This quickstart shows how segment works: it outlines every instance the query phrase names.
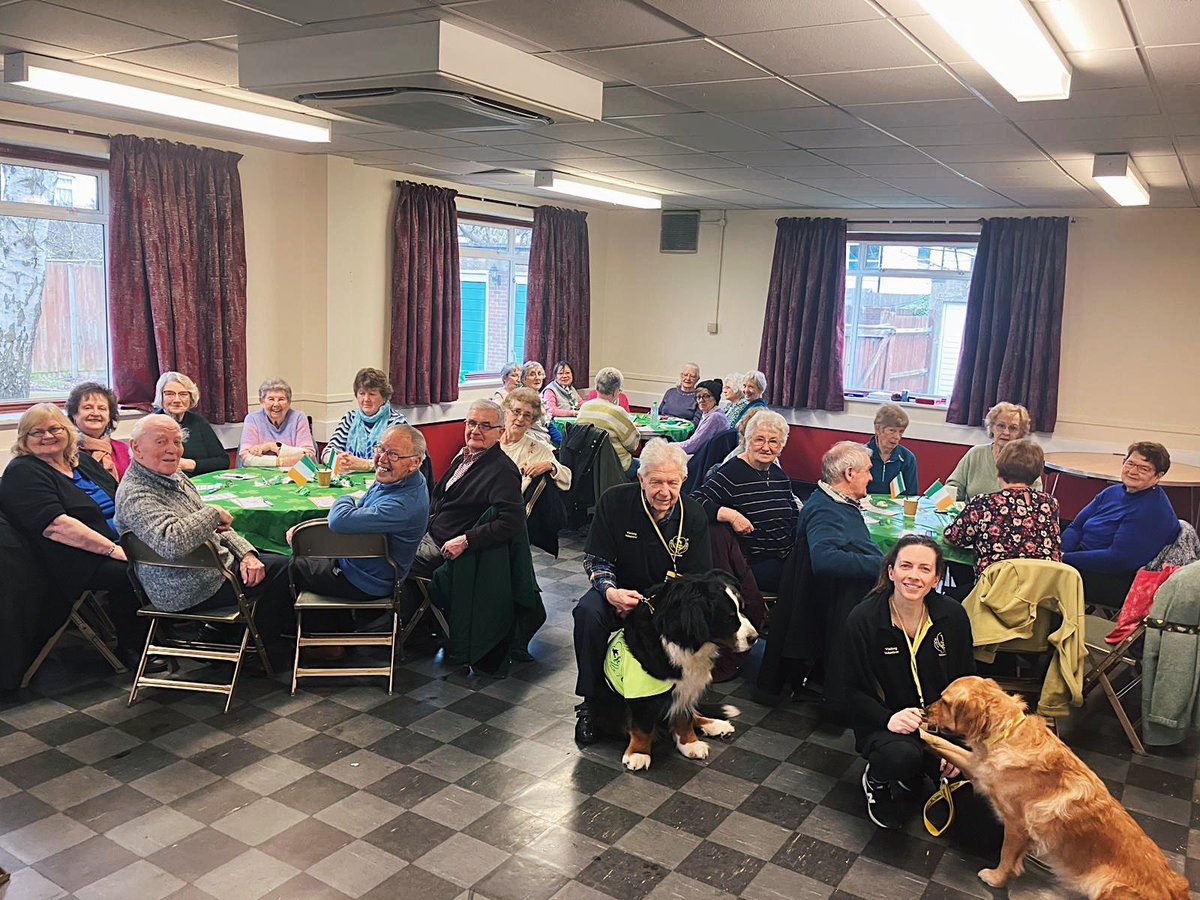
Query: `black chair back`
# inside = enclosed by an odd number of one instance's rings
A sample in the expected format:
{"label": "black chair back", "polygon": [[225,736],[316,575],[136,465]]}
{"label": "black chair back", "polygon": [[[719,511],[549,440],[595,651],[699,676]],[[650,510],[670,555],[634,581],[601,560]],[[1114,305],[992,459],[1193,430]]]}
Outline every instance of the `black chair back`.
{"label": "black chair back", "polygon": [[704,483],[708,470],[714,465],[719,464],[738,443],[739,434],[736,428],[731,428],[715,435],[699,447],[688,462],[688,476],[682,488],[683,494],[691,494]]}
{"label": "black chair back", "polygon": [[567,523],[571,527],[578,527],[586,522],[589,510],[596,502],[595,479],[595,467],[601,448],[610,444],[607,432],[597,427],[587,424],[570,423],[558,452],[559,461],[572,471],[572,484],[564,499]]}

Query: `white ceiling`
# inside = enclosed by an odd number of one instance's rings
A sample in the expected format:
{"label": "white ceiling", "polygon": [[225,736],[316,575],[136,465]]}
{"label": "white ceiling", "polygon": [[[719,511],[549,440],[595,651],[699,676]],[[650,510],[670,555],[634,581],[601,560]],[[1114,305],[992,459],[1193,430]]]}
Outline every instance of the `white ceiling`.
{"label": "white ceiling", "polygon": [[[238,43],[443,19],[604,81],[604,122],[495,133],[428,134],[359,123],[336,123],[332,152],[374,166],[533,195],[532,171],[546,167],[664,192],[665,205],[677,208],[911,208],[1084,207],[1112,205],[1089,178],[1092,153],[1130,152],[1151,186],[1152,207],[1200,206],[1200,0],[1032,0],[1035,8],[1075,68],[1070,100],[1018,105],[925,14],[917,0],[52,0],[0,0],[0,52],[27,50],[236,96]],[[24,89],[4,86],[0,98],[113,117],[111,110],[83,103],[48,103]]]}

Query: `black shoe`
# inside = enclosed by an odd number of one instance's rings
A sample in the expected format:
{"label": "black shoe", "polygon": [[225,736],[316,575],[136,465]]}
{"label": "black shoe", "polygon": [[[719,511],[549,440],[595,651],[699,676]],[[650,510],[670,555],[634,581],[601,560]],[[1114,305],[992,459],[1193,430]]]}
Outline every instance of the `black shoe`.
{"label": "black shoe", "polygon": [[867,802],[868,817],[880,828],[894,830],[903,828],[906,822],[904,804],[896,800],[893,796],[890,784],[876,782],[869,778],[869,764],[863,772],[862,783]]}
{"label": "black shoe", "polygon": [[[142,650],[132,650],[118,646],[116,652],[118,659],[132,672],[136,672],[141,660]],[[166,673],[170,667],[166,658],[151,656],[147,661],[143,675],[160,675]]]}
{"label": "black shoe", "polygon": [[575,707],[577,718],[574,735],[575,743],[581,747],[592,745],[598,741],[599,737],[588,703],[584,701]]}

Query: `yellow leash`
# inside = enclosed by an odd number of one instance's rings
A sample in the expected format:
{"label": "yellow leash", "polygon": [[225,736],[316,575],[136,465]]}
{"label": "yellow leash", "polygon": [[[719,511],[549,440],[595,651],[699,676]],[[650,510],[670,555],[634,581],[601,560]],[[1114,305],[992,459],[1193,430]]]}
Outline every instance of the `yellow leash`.
{"label": "yellow leash", "polygon": [[[950,784],[946,778],[941,778],[939,788],[929,797],[924,806],[923,813],[923,820],[928,833],[935,837],[939,837],[947,831],[953,823],[955,818],[955,806],[953,798],[953,792],[970,783],[966,778]],[[990,747],[1007,739],[1011,734],[1025,719],[1027,715],[1023,713],[1000,733],[986,740],[985,744]],[[929,816],[930,810],[943,800],[947,805],[948,815],[945,823],[941,828],[937,828],[931,821]]]}

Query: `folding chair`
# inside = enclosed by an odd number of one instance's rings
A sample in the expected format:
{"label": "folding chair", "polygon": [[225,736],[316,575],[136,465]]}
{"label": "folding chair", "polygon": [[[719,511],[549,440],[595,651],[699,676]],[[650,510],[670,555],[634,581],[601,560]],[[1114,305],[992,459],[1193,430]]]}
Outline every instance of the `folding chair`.
{"label": "folding chair", "polygon": [[[350,676],[387,677],[389,695],[393,691],[395,652],[402,586],[398,579],[399,570],[388,551],[386,534],[338,534],[330,531],[327,520],[314,520],[299,524],[292,533],[293,556],[323,559],[349,558],[353,559],[382,558],[390,565],[397,576],[392,594],[372,600],[352,601],[296,588],[294,577],[289,576],[295,603],[297,633],[291,692],[295,694],[298,679],[304,677],[345,677]],[[390,610],[390,629],[380,632],[345,632],[305,635],[302,621],[304,612],[344,610]],[[380,646],[388,649],[387,664],[370,666],[301,666],[302,648],[314,646]]]}
{"label": "folding chair", "polygon": [[116,673],[124,673],[129,670],[115,655],[107,644],[105,636],[113,634],[115,630],[107,614],[101,605],[96,591],[84,590],[73,603],[68,616],[47,640],[22,677],[21,688],[27,687],[36,673],[60,640],[69,626],[74,625],[77,631],[95,648],[112,667]]}
{"label": "folding chair", "polygon": [[[145,647],[136,672],[128,703],[132,705],[142,687],[153,687],[223,694],[226,698],[224,712],[229,711],[248,645],[251,640],[267,676],[274,674],[253,616],[256,603],[247,597],[240,582],[222,561],[214,542],[208,541],[182,557],[171,559],[160,556],[132,533],[126,532],[120,539],[129,563],[128,574],[135,591],[143,605],[138,614],[151,619]],[[187,610],[170,612],[157,609],[151,603],[137,573],[137,564],[186,569],[214,569],[233,587],[237,604],[228,608],[191,612]],[[233,673],[228,683],[212,682],[166,677],[153,677],[143,674],[149,656],[195,659],[233,664]],[[160,634],[159,623],[172,620],[191,621],[221,626],[243,626],[239,644],[186,640]]]}
{"label": "folding chair", "polygon": [[404,647],[406,642],[419,622],[427,613],[431,613],[447,638],[450,634],[450,627],[441,609],[433,603],[430,591],[431,578],[422,576],[414,576],[411,580],[415,585],[421,598],[420,604],[398,637],[397,649],[400,655],[401,660],[405,660]]}
{"label": "folding chair", "polygon": [[[1147,627],[1143,620],[1130,633],[1117,644],[1110,644],[1104,639],[1114,628],[1115,622],[1102,616],[1091,614],[1085,616],[1085,644],[1089,668],[1084,677],[1083,690],[1085,700],[1098,687],[1103,691],[1135,753],[1145,755],[1146,751],[1138,733],[1139,720],[1131,721],[1123,705],[1123,698],[1142,684],[1141,660],[1130,652],[1144,634]],[[1130,680],[1119,689],[1114,686],[1110,676],[1126,671],[1130,674]]]}

